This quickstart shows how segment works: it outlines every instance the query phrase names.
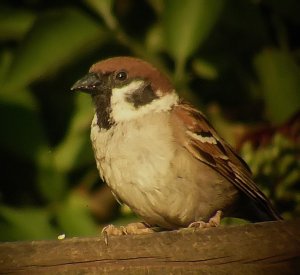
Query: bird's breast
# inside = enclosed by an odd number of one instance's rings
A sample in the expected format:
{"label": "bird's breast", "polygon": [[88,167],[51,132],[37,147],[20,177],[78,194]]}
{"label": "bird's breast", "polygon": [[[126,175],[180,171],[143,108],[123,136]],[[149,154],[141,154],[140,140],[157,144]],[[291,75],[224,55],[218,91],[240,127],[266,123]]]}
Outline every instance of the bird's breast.
{"label": "bird's breast", "polygon": [[170,164],[174,156],[174,144],[171,129],[169,126],[169,119],[167,114],[152,114],[151,116],[142,118],[144,120],[136,120],[115,125],[108,130],[100,129],[96,122],[96,116],[92,122],[91,137],[92,142],[98,169],[102,177],[118,197],[125,201],[129,201],[132,196],[139,197],[141,193],[152,191],[156,188],[160,189],[165,182],[169,172]]}
{"label": "bird's breast", "polygon": [[[99,128],[95,117],[92,125],[91,136],[98,170],[102,178],[108,185],[116,196],[150,224],[157,224],[166,228],[175,228],[179,226],[185,226],[196,219],[205,220],[228,203],[231,199],[231,195],[235,197],[236,189],[208,166],[198,161],[175,141],[168,114],[154,114],[141,120],[137,120],[115,125],[107,130]],[[228,199],[223,195],[224,191],[230,195]]]}

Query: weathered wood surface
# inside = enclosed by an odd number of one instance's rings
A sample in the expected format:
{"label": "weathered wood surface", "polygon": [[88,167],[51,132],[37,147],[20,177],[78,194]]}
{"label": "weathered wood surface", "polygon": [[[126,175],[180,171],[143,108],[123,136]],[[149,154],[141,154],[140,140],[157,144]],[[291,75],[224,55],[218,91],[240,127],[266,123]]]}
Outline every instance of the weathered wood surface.
{"label": "weathered wood surface", "polygon": [[240,226],[224,227],[205,229],[194,232],[164,232],[146,235],[110,237],[108,246],[102,238],[74,238],[58,241],[40,241],[4,243],[0,244],[0,274],[7,274],[143,274],[300,274],[300,220],[293,221],[257,223]]}

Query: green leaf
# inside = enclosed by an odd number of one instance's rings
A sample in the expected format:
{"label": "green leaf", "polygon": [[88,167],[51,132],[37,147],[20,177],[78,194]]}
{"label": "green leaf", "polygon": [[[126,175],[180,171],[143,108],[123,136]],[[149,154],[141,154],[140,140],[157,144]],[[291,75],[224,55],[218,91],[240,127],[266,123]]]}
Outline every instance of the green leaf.
{"label": "green leaf", "polygon": [[87,52],[96,47],[103,42],[105,36],[101,27],[83,12],[73,9],[63,9],[44,14],[37,20],[25,38],[16,54],[10,70],[7,75],[7,81],[6,86],[12,89],[16,87],[25,86],[35,81],[55,72],[63,66],[77,59],[82,53]]}
{"label": "green leaf", "polygon": [[26,109],[37,112],[38,110],[38,104],[32,93],[27,89],[17,91],[13,92],[5,90],[0,90],[0,104],[3,105],[9,104],[25,108]]}
{"label": "green leaf", "polygon": [[63,172],[58,169],[55,162],[54,157],[53,151],[46,147],[39,151],[37,163],[38,170],[37,173],[37,183],[38,189],[40,193],[43,198],[50,202],[57,201],[63,198],[67,191],[67,186],[68,182],[66,173]]}
{"label": "green leaf", "polygon": [[100,0],[102,1],[94,0],[85,0],[84,2],[94,11],[98,13],[103,19],[107,25],[111,30],[115,30],[117,23],[115,16],[114,18],[113,10],[114,0]]}
{"label": "green leaf", "polygon": [[47,141],[40,115],[37,110],[37,103],[29,90],[22,90],[14,92],[14,93],[3,90],[0,93],[0,123],[2,130],[0,137],[0,145],[4,150],[9,151],[15,155],[34,161],[36,160],[40,150],[47,145]]}
{"label": "green leaf", "polygon": [[192,65],[195,72],[199,77],[209,80],[213,80],[217,79],[219,75],[217,67],[212,63],[204,59],[198,58],[194,60]]}
{"label": "green leaf", "polygon": [[[7,73],[11,65],[12,59],[13,59],[13,55],[12,50],[9,50],[5,49],[1,51],[0,56],[0,87],[5,82],[6,76]],[[2,90],[0,90],[0,93],[2,93]]]}
{"label": "green leaf", "polygon": [[151,26],[151,29],[150,27],[146,36],[145,43],[145,44],[148,50],[153,52],[156,53],[157,53],[163,50],[164,48],[164,36],[163,29],[160,23],[155,25]]}
{"label": "green leaf", "polygon": [[22,38],[30,28],[32,25],[36,17],[35,16],[31,11],[19,9],[11,9],[7,10],[2,8],[0,12],[0,40],[4,40],[13,39],[17,40]]}
{"label": "green leaf", "polygon": [[49,212],[44,209],[33,208],[21,209],[13,208],[6,206],[1,205],[0,208],[0,240],[3,241],[31,240],[49,239],[57,237],[57,233],[51,225]]}
{"label": "green leaf", "polygon": [[265,101],[267,117],[274,123],[281,123],[291,117],[294,113],[300,109],[300,68],[293,58],[290,53],[278,50],[279,49],[266,49],[256,56],[254,60],[255,68],[260,82],[263,95]]}
{"label": "green leaf", "polygon": [[182,66],[186,61],[204,41],[206,39],[216,22],[222,9],[224,2],[223,0],[189,0],[185,1],[179,0],[166,0],[165,3],[166,4],[164,14],[164,23],[166,46],[172,56],[175,60],[177,66]]}
{"label": "green leaf", "polygon": [[[91,145],[89,137],[90,127],[93,115],[93,109],[90,97],[85,94],[77,94],[76,96],[75,109],[74,114],[67,133],[64,139],[54,151],[54,155],[56,166],[60,171],[68,172],[76,166],[80,166],[83,162],[89,160],[87,159],[93,160]],[[80,153],[84,152],[84,154]]]}
{"label": "green leaf", "polygon": [[93,219],[90,211],[88,207],[88,200],[83,196],[77,193],[72,193],[60,206],[57,213],[57,220],[59,227],[64,231],[60,233],[65,233],[67,237],[78,236],[94,236],[98,233],[97,226]]}

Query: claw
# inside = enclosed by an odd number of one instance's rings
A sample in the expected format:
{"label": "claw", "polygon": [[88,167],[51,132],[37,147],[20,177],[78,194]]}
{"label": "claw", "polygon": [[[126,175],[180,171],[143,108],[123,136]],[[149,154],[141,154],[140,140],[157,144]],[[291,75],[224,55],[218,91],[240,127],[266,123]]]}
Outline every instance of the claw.
{"label": "claw", "polygon": [[115,226],[111,224],[106,226],[102,229],[101,233],[104,237],[104,241],[107,246],[108,244],[108,236],[114,235],[113,236],[123,235],[123,230],[120,228],[115,227]]}
{"label": "claw", "polygon": [[106,226],[102,229],[101,233],[104,237],[104,241],[107,246],[108,244],[108,237],[111,236],[129,235],[140,234],[147,234],[156,232],[144,223],[140,222],[137,223],[131,223],[125,226],[115,227],[115,226],[111,224]]}
{"label": "claw", "polygon": [[222,215],[222,211],[220,210],[218,210],[214,216],[210,218],[208,223],[210,224],[210,227],[216,227],[220,225]]}
{"label": "claw", "polygon": [[195,228],[193,229],[200,228],[207,228],[216,227],[220,225],[221,218],[222,214],[222,211],[220,210],[218,210],[214,216],[210,218],[208,222],[200,221],[196,221],[191,223],[188,227],[189,228]]}

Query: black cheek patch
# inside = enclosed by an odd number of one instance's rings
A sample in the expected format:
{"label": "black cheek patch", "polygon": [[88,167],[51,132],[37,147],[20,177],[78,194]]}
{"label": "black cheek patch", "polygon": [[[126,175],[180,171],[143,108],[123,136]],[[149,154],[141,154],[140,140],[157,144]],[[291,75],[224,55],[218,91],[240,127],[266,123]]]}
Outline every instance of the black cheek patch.
{"label": "black cheek patch", "polygon": [[102,93],[92,97],[95,105],[96,107],[97,123],[100,128],[109,129],[112,125],[113,124],[111,120],[110,119],[110,114],[111,110],[110,106],[111,90],[105,90],[107,91],[103,91]]}
{"label": "black cheek patch", "polygon": [[134,105],[135,108],[138,108],[142,106],[146,105],[154,100],[158,98],[158,97],[154,92],[150,84],[146,86],[143,86],[140,88],[136,90],[131,94],[127,96],[126,100]]}

